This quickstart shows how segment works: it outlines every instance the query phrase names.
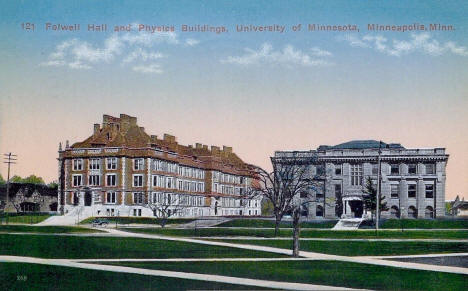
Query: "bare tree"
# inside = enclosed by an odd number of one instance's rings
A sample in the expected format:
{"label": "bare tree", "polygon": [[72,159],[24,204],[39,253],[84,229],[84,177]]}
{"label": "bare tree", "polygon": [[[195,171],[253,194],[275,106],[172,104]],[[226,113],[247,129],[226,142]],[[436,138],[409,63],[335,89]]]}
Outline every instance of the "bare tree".
{"label": "bare tree", "polygon": [[303,192],[308,193],[312,191],[317,191],[321,183],[316,174],[312,175],[311,170],[311,161],[309,158],[295,157],[286,157],[276,158],[271,158],[273,171],[269,172],[257,166],[249,165],[254,179],[251,189],[247,192],[247,196],[252,197],[260,195],[271,202],[273,209],[273,214],[275,218],[275,236],[279,235],[278,234],[280,222],[286,213],[292,213],[297,208],[300,216],[299,194]]}
{"label": "bare tree", "polygon": [[189,203],[190,195],[177,194],[171,193],[154,193],[152,199],[148,199],[148,203],[147,206],[152,210],[155,217],[159,218],[158,222],[160,226],[164,228],[169,218],[178,215],[182,213],[184,209],[188,207]]}

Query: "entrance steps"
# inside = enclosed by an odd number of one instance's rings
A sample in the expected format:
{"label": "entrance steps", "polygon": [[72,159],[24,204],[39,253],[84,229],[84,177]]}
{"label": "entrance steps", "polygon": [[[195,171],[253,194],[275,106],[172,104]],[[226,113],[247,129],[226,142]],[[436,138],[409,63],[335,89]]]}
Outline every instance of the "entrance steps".
{"label": "entrance steps", "polygon": [[362,218],[343,218],[338,221],[338,223],[331,229],[334,230],[357,230],[364,219]]}
{"label": "entrance steps", "polygon": [[74,208],[74,209],[65,215],[61,215],[53,216],[37,224],[38,226],[59,225],[63,226],[70,225],[74,225],[87,218],[93,216],[93,211],[92,207],[79,206]]}

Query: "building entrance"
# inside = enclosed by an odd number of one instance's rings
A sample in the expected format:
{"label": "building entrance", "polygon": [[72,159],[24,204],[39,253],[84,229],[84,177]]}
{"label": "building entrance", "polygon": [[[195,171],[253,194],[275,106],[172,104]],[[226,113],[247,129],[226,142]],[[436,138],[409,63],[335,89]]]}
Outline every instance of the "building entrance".
{"label": "building entrance", "polygon": [[84,197],[84,205],[87,206],[91,206],[92,202],[92,193],[90,191],[86,191]]}

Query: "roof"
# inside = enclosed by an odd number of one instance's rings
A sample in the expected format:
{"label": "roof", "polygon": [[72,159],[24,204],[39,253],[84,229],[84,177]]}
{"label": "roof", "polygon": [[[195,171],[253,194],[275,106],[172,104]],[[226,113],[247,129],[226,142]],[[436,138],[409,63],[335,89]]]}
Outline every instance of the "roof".
{"label": "roof", "polygon": [[[380,142],[375,140],[354,140],[352,141],[351,141],[332,146],[325,145],[321,145],[318,149],[318,150],[339,149],[370,149],[379,148],[380,144]],[[382,148],[397,148],[404,149],[404,148],[401,144],[395,143],[391,143],[389,144],[382,142],[381,145]]]}
{"label": "roof", "polygon": [[[42,184],[22,183],[10,183],[9,195],[10,197],[14,197],[18,191],[22,190],[23,193],[26,197],[30,197],[36,190],[43,196],[57,196],[57,188],[52,188]],[[6,194],[6,184],[0,186],[0,200],[5,200]]]}
{"label": "roof", "polygon": [[[145,131],[143,127],[137,126],[137,118],[121,113],[120,118],[104,114],[102,126],[95,124],[93,134],[82,142],[74,143],[71,147],[72,149],[87,148],[115,147],[138,148],[146,148],[150,147],[176,153],[180,156],[183,156],[210,164],[211,163],[213,168],[217,167],[212,163],[217,163],[225,164],[244,169],[248,166],[233,152],[231,147],[222,146],[223,148],[214,146],[209,147],[198,143],[194,146],[190,145],[187,146],[178,144],[176,137],[165,133],[162,140],[155,135],[148,135]],[[188,164],[190,162],[186,159]]]}

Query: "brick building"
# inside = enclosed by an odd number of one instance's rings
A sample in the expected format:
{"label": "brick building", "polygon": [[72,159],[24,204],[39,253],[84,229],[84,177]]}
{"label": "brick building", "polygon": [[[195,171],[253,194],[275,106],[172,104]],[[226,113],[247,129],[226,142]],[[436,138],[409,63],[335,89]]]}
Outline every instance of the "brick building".
{"label": "brick building", "polygon": [[198,143],[193,146],[180,145],[172,135],[164,134],[162,139],[154,135],[148,135],[143,128],[137,125],[137,118],[122,114],[118,117],[104,115],[102,125],[94,124],[93,135],[81,142],[77,142],[70,146],[67,141],[65,148],[59,148],[59,210],[66,214],[81,213],[85,216],[153,216],[164,206],[168,206],[168,210],[173,212],[172,217],[186,217],[240,215],[252,216],[261,214],[260,199],[245,200],[240,198],[251,185],[252,178],[247,165],[233,152],[231,147],[208,146]]}
{"label": "brick building", "polygon": [[[361,217],[365,211],[363,205],[363,192],[367,178],[371,178],[374,185],[377,185],[379,141],[370,140],[357,140],[333,146],[320,146],[317,150],[303,151],[275,151],[275,159],[295,158],[299,164],[308,168],[309,175],[320,181],[321,185],[315,192],[305,196],[310,202],[304,204],[305,208],[302,213],[312,219],[319,218]],[[423,218],[430,218],[441,217],[445,215],[445,197],[446,165],[449,157],[444,148],[418,149],[407,149],[399,144],[387,144],[383,143],[381,151],[381,192],[390,210],[382,213],[382,217]]]}

